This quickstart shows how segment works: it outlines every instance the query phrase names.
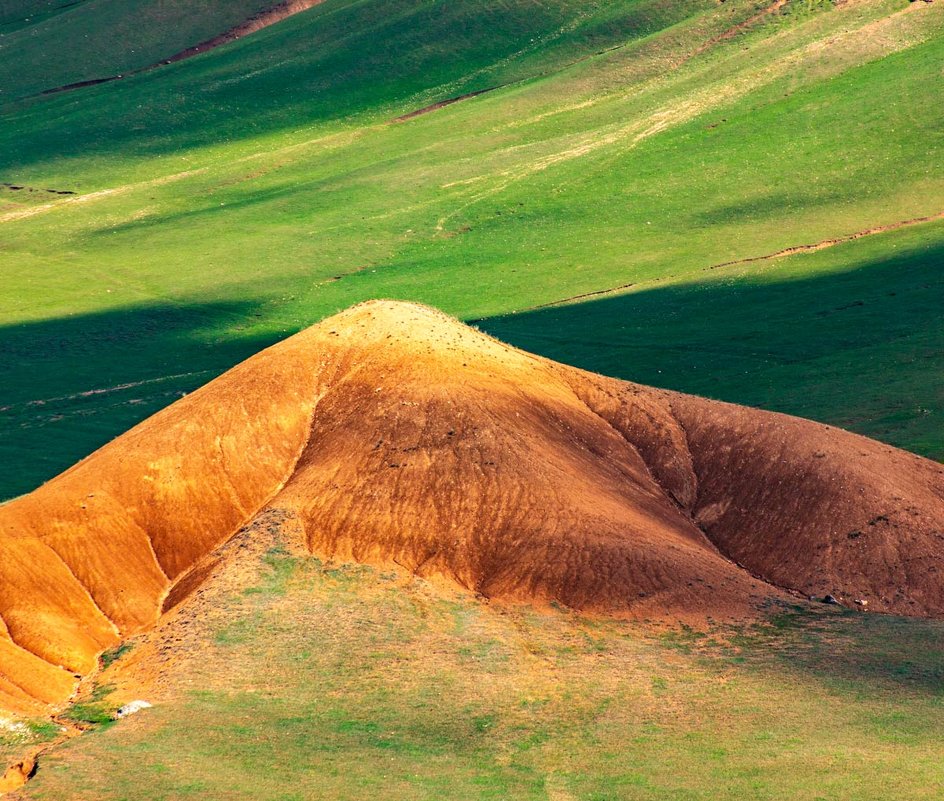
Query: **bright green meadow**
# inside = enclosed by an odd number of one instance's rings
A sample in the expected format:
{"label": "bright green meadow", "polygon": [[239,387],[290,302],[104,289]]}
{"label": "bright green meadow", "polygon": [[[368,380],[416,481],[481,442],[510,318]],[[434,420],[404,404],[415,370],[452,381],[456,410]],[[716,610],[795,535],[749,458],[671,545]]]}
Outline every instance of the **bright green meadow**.
{"label": "bright green meadow", "polygon": [[[254,4],[203,3],[182,31],[153,21],[175,13],[173,2],[34,2],[31,23],[4,4],[0,14],[0,180],[23,188],[0,187],[0,494],[9,497],[29,490],[145,417],[256,351],[352,303],[377,296],[426,301],[527,349],[612,375],[827,420],[939,459],[944,457],[942,219],[811,253],[714,269],[716,265],[944,212],[944,105],[940,101],[944,14],[940,3],[793,1],[759,18],[756,2],[679,0],[445,2],[332,0],[211,53],[94,87],[37,97],[40,89],[137,68],[223,25]],[[148,47],[123,38],[105,62],[100,33],[111,25],[133,29]],[[390,120],[436,101],[484,89],[495,90],[397,124]],[[534,307],[630,284],[630,289],[542,310]]]}

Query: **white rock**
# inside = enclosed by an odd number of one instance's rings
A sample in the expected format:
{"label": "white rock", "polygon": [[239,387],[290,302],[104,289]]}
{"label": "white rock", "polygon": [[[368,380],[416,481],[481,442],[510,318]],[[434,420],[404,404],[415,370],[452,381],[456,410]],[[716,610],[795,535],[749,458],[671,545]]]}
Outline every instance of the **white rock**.
{"label": "white rock", "polygon": [[127,717],[144,709],[152,707],[152,704],[144,700],[134,700],[122,706],[117,710],[116,715],[119,718]]}
{"label": "white rock", "polygon": [[28,732],[28,728],[25,723],[20,722],[6,718],[0,716],[0,731],[5,731],[13,734],[24,735]]}

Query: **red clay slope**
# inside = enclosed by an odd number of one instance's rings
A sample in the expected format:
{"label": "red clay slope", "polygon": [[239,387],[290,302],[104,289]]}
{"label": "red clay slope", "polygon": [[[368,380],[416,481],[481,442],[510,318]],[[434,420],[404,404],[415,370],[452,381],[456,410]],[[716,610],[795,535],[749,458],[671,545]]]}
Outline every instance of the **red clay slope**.
{"label": "red clay slope", "polygon": [[352,308],[257,355],[140,425],[35,492],[0,508],[0,707],[23,709],[64,700],[101,650],[157,620],[168,591],[197,561],[261,511],[274,507],[298,516],[312,552],[404,566],[422,575],[445,576],[486,597],[555,599],[577,608],[646,616],[739,615],[784,589],[868,600],[869,609],[938,616],[944,607],[944,466],[824,425],[603,378],[517,351],[424,306],[374,301]]}
{"label": "red clay slope", "polygon": [[238,25],[212,38],[177,53],[160,63],[165,64],[183,60],[236,40],[272,25],[298,13],[305,11],[325,1],[323,0],[284,0],[262,10]]}

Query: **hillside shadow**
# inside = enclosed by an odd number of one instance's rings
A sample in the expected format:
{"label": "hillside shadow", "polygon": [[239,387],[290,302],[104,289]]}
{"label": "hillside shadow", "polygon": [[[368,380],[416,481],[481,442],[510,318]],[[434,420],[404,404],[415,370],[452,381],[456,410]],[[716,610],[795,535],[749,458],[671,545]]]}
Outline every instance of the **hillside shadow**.
{"label": "hillside shadow", "polygon": [[798,605],[777,610],[763,623],[735,634],[730,640],[737,652],[736,661],[760,669],[778,666],[812,676],[835,690],[864,697],[879,696],[890,691],[944,697],[944,621],[865,613],[828,607]]}
{"label": "hillside shadow", "polygon": [[628,380],[819,419],[858,430],[933,457],[944,458],[944,314],[944,241],[862,263],[847,271],[800,277],[790,273],[809,265],[799,260],[817,258],[820,254],[750,266],[745,274],[706,273],[704,282],[664,286],[578,303],[474,321],[484,330],[513,345],[585,369]]}
{"label": "hillside shadow", "polygon": [[[250,302],[141,305],[96,313],[0,327],[0,500],[26,493],[143,419],[279,338],[258,327],[258,305]],[[242,328],[246,335],[233,337]]]}
{"label": "hillside shadow", "polygon": [[[852,428],[932,457],[944,458],[944,246],[944,242],[900,250],[887,257],[854,263],[854,269],[811,277],[797,274],[810,263],[796,260],[753,265],[744,275],[707,273],[705,282],[653,288],[580,303],[475,321],[480,328],[512,345],[585,369],[646,384],[812,417]],[[772,609],[764,624],[732,630],[721,626],[719,640],[731,646],[705,645],[704,635],[684,630],[669,635],[667,641],[685,651],[736,662],[754,670],[814,678],[836,692],[879,700],[889,692],[938,697],[944,694],[944,622],[799,605]]]}
{"label": "hillside shadow", "polygon": [[[8,160],[20,175],[43,164],[50,153],[66,158],[121,152],[161,156],[265,133],[287,132],[316,125],[382,119],[414,110],[410,102],[427,103],[535,77],[568,66],[608,46],[653,34],[685,18],[684,6],[651,14],[596,15],[562,37],[559,28],[568,16],[554,7],[502,5],[483,10],[479,4],[464,1],[432,8],[425,3],[399,3],[397,12],[378,15],[373,3],[352,3],[331,10],[316,7],[194,58],[152,68],[88,74],[80,82],[86,87],[64,93],[21,95],[0,104],[0,112],[10,128],[28,131],[30,135],[7,138]],[[35,115],[55,118],[56,125],[35,126]]]}
{"label": "hillside shadow", "polygon": [[892,691],[899,699],[908,695],[919,697],[944,697],[944,621],[858,611],[817,603],[787,603],[778,600],[770,604],[756,623],[717,623],[706,631],[682,625],[657,634],[662,643],[674,650],[706,660],[706,664],[716,667],[734,665],[751,671],[808,677],[837,692],[865,699],[881,699]]}

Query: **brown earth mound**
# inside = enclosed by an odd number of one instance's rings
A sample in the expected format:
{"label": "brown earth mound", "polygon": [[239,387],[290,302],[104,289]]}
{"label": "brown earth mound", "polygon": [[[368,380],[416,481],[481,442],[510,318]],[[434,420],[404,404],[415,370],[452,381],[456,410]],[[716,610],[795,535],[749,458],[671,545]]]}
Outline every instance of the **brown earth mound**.
{"label": "brown earth mound", "polygon": [[374,301],[352,308],[259,354],[120,437],[30,495],[0,507],[0,707],[21,710],[63,701],[103,649],[146,627],[198,584],[208,567],[201,559],[259,513],[275,507],[298,519],[310,550],[323,555],[404,566],[422,575],[446,577],[485,597],[555,600],[582,609],[650,617],[740,616],[786,589],[867,602],[867,609],[936,616],[944,613],[944,466],[825,425],[599,377],[517,351],[424,306]]}

